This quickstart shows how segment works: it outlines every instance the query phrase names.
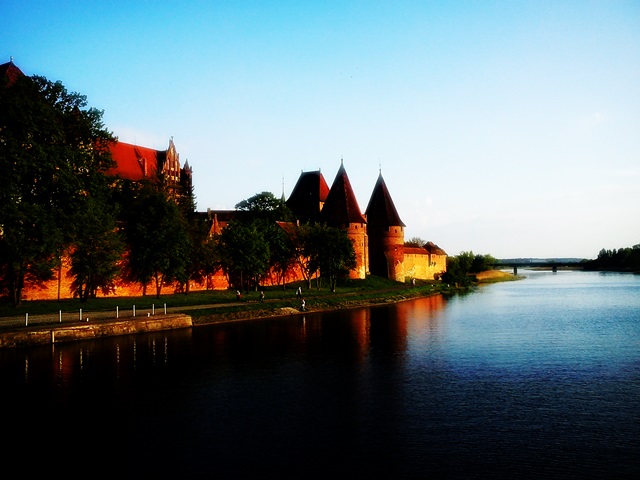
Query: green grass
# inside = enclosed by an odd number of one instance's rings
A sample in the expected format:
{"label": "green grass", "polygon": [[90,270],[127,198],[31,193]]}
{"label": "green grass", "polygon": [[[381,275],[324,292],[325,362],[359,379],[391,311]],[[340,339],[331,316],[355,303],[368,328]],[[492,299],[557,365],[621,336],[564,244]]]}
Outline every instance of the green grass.
{"label": "green grass", "polygon": [[135,305],[137,311],[154,308],[159,311],[165,305],[170,308],[211,305],[215,307],[189,311],[192,316],[200,316],[214,313],[229,313],[269,308],[273,309],[300,306],[295,294],[298,286],[302,287],[303,295],[310,307],[334,307],[339,304],[384,301],[396,298],[400,299],[426,295],[438,291],[441,285],[437,282],[418,281],[414,287],[409,283],[400,283],[380,277],[370,276],[363,280],[344,280],[333,293],[325,286],[316,289],[316,282],[312,281],[312,288],[307,290],[305,282],[289,283],[285,289],[280,286],[272,286],[260,288],[265,292],[265,304],[259,302],[260,292],[256,291],[242,292],[242,302],[236,302],[235,290],[192,291],[188,295],[181,293],[177,294],[163,295],[158,298],[154,295],[130,297],[102,297],[88,300],[84,303],[77,299],[24,301],[20,307],[14,307],[7,301],[0,303],[0,317],[32,315],[44,315],[75,312],[100,312],[115,311],[117,307],[120,312],[131,311]]}
{"label": "green grass", "polygon": [[118,310],[120,316],[130,316],[135,306],[136,315],[144,315],[154,308],[156,312],[161,312],[165,306],[174,313],[181,312],[188,313],[195,321],[199,318],[203,322],[212,317],[230,319],[273,315],[283,308],[300,308],[300,303],[296,296],[297,286],[301,287],[309,311],[327,309],[345,308],[404,300],[412,298],[423,297],[436,293],[450,294],[459,293],[457,289],[445,285],[438,281],[416,281],[415,287],[409,281],[402,283],[375,276],[370,276],[363,280],[345,280],[338,285],[335,292],[331,292],[325,284],[318,288],[314,279],[311,289],[307,289],[306,282],[289,283],[286,288],[279,286],[272,286],[260,288],[265,291],[265,303],[260,302],[260,291],[242,292],[242,300],[237,302],[235,289],[202,291],[163,295],[158,298],[153,295],[130,297],[102,297],[88,300],[84,303],[77,299],[26,301],[17,309],[6,301],[0,303],[0,317],[24,317],[58,315],[60,311],[65,318],[73,318],[81,309],[83,318],[91,316],[103,316]]}

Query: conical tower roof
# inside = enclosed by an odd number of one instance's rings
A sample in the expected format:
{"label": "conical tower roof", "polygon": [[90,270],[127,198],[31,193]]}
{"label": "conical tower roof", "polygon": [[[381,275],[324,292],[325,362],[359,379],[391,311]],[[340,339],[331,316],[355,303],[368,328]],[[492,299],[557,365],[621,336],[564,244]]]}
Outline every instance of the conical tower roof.
{"label": "conical tower roof", "polygon": [[340,167],[330,190],[321,213],[321,220],[329,224],[366,223],[366,219],[362,215],[342,161]]}
{"label": "conical tower roof", "polygon": [[321,211],[321,205],[325,202],[329,192],[329,188],[320,170],[316,171],[302,172],[286,204],[297,217],[304,220],[316,220]]}
{"label": "conical tower roof", "polygon": [[18,77],[25,77],[24,73],[15,65],[13,61],[13,56],[10,61],[1,65],[0,66],[0,78],[4,78],[6,82],[6,85],[12,85],[16,81]]}
{"label": "conical tower roof", "polygon": [[373,226],[400,226],[404,227],[405,225],[401,220],[389,193],[385,182],[380,171],[380,173],[368,204],[366,211],[366,216],[368,225]]}

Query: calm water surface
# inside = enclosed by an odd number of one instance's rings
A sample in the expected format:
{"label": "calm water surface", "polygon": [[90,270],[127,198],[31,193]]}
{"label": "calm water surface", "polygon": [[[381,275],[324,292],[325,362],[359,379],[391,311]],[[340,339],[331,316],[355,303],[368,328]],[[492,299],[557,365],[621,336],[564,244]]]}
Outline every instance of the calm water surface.
{"label": "calm water surface", "polygon": [[438,296],[388,306],[225,325],[36,348],[0,350],[2,459],[20,465],[23,473],[65,472],[75,477],[100,474],[129,478],[365,478],[635,478],[640,472],[640,276],[578,272],[525,272],[526,280],[486,286],[473,293],[448,299]]}

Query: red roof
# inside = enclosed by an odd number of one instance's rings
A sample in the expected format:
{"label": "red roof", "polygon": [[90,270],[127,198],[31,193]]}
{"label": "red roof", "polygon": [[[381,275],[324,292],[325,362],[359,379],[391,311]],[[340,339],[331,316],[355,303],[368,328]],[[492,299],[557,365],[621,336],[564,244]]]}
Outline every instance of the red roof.
{"label": "red roof", "polygon": [[118,176],[124,179],[139,181],[145,178],[150,178],[155,177],[158,173],[159,156],[163,153],[153,149],[142,147],[121,142],[111,144],[110,149],[112,157],[117,165],[107,172],[108,175]]}
{"label": "red roof", "polygon": [[342,163],[332,185],[321,213],[321,219],[328,224],[336,225],[354,223],[367,223],[361,212],[343,164]]}
{"label": "red roof", "polygon": [[13,85],[18,77],[24,77],[24,73],[14,64],[12,60],[4,64],[0,65],[0,77],[6,77],[7,81],[7,85]]}
{"label": "red roof", "polygon": [[304,221],[316,220],[320,212],[323,203],[325,202],[329,192],[329,188],[321,172],[319,171],[302,172],[289,198],[286,202],[287,206],[291,209],[295,216]]}
{"label": "red roof", "polygon": [[391,226],[405,226],[398,214],[387,188],[381,173],[380,173],[365,213],[368,225],[371,227],[376,226],[382,226],[386,227]]}
{"label": "red roof", "polygon": [[431,254],[443,255],[447,255],[445,251],[435,244],[433,242],[429,241],[427,243],[424,248]]}

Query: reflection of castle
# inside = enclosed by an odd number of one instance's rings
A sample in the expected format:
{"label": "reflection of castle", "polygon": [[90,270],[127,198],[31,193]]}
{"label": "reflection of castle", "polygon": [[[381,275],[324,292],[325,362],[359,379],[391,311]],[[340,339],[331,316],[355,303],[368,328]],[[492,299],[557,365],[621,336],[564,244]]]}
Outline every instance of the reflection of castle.
{"label": "reflection of castle", "polygon": [[364,215],[361,212],[342,162],[330,190],[320,171],[302,172],[286,204],[300,221],[321,222],[334,227],[345,229],[349,237],[353,242],[358,266],[351,273],[351,278],[364,278],[369,273],[402,282],[407,277],[421,279],[433,279],[446,270],[446,253],[436,245],[430,242],[423,248],[404,247],[404,224],[398,214],[387,188],[381,173],[378,178]]}

